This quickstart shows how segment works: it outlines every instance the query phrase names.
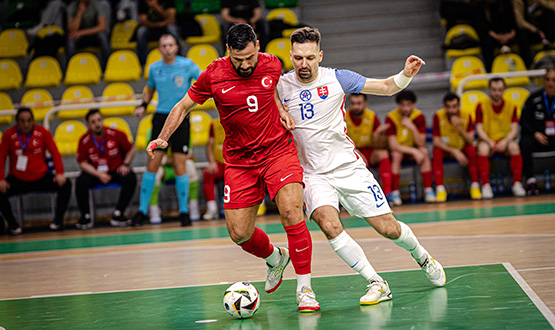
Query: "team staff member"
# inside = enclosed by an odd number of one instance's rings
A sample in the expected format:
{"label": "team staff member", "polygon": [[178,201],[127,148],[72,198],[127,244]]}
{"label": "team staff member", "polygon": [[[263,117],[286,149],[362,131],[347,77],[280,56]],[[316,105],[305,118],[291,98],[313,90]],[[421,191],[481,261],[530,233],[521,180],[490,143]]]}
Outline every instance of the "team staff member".
{"label": "team staff member", "polygon": [[76,197],[81,217],[76,227],[80,229],[87,229],[93,227],[89,211],[89,189],[99,184],[116,183],[120,184],[121,188],[118,200],[110,222],[112,226],[127,226],[128,223],[124,213],[134,194],[136,185],[136,176],[130,165],[135,153],[135,149],[124,132],[104,126],[104,120],[98,109],[92,109],[87,114],[85,118],[89,129],[79,140],[77,160],[82,172],[76,181]]}
{"label": "team staff member", "polygon": [[[61,156],[55,144],[51,133],[43,127],[35,125],[33,114],[29,108],[19,108],[16,115],[16,125],[10,128],[3,134],[0,146],[0,211],[8,223],[10,234],[19,235],[22,231],[14,216],[8,199],[11,196],[33,191],[57,191],[55,217],[49,226],[51,230],[62,230],[64,215],[68,205],[71,191],[71,183],[64,175],[64,170]],[[51,173],[48,169],[45,154],[47,150],[52,157],[56,174]],[[5,165],[6,157],[9,157],[9,174],[5,178]],[[0,219],[0,233],[4,232],[4,219]]]}
{"label": "team staff member", "polygon": [[[160,37],[159,50],[163,59],[150,65],[148,82],[142,96],[143,104],[137,108],[135,113],[139,118],[143,115],[147,106],[152,99],[154,92],[158,90],[159,100],[152,122],[152,132],[151,139],[155,139],[159,134],[171,110],[178,101],[182,99],[191,86],[191,81],[198,79],[201,71],[195,63],[189,59],[178,55],[178,47],[176,38],[170,34],[165,34]],[[176,188],[179,206],[179,215],[182,226],[191,226],[188,209],[189,189],[189,180],[186,171],[186,165],[189,142],[189,117],[187,117],[176,132],[169,138],[173,159],[175,174]],[[141,186],[139,212],[132,218],[132,225],[140,226],[148,219],[147,215],[152,193],[156,183],[156,173],[161,165],[165,150],[158,149],[154,153],[154,158],[149,158],[147,162],[147,169],[143,175]]]}
{"label": "team staff member", "polygon": [[389,195],[391,191],[391,165],[387,148],[386,150],[387,143],[383,135],[389,126],[386,124],[380,126],[380,120],[372,110],[367,109],[368,103],[366,94],[353,93],[349,95],[349,109],[345,118],[347,126],[347,134],[353,141],[358,151],[367,167],[379,163],[379,172],[382,188],[385,194]]}
{"label": "team staff member", "polygon": [[524,105],[520,119],[521,133],[520,147],[522,154],[523,169],[525,177],[527,178],[527,191],[528,195],[537,195],[539,192],[536,186],[536,179],[534,175],[534,164],[532,156],[533,152],[555,151],[555,69],[548,69],[543,78],[543,84],[544,88],[531,94]]}
{"label": "team staff member", "polygon": [[[232,240],[247,252],[265,260],[269,268],[265,287],[266,293],[274,292],[281,284],[284,269],[291,259],[297,276],[297,304],[300,312],[313,312],[319,310],[320,306],[311,287],[311,272],[312,240],[303,216],[303,194],[302,189],[303,171],[300,165],[292,135],[282,125],[276,102],[280,102],[275,89],[281,74],[281,62],[273,55],[259,52],[259,44],[252,28],[246,24],[236,24],[227,33],[227,49],[230,56],[215,60],[201,75],[195,84],[178,104],[172,110],[158,139],[150,142],[147,149],[152,155],[152,149],[159,146],[166,147],[168,139],[195,104],[205,102],[210,96],[214,98],[225,133],[223,152],[225,163],[224,205],[227,229]],[[287,235],[289,249],[274,247],[266,233],[255,225],[257,210],[265,195],[265,186],[276,203],[281,215],[281,220]]]}

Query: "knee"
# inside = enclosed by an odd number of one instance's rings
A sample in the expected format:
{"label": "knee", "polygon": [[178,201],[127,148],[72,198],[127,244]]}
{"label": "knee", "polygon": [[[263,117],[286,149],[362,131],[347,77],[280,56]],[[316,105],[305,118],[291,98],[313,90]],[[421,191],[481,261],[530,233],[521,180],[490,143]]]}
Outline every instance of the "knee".
{"label": "knee", "polygon": [[481,142],[478,143],[477,150],[478,154],[482,156],[488,156],[489,154],[489,147],[486,143],[481,141]]}
{"label": "knee", "polygon": [[252,236],[254,232],[254,227],[252,230],[248,230],[248,228],[241,228],[234,226],[230,227],[228,227],[228,232],[232,241],[237,244],[241,244],[249,240],[251,236]]}
{"label": "knee", "polygon": [[510,141],[508,145],[508,150],[511,155],[519,155],[521,152],[521,150],[517,142],[513,140],[514,141]]}
{"label": "knee", "polygon": [[400,164],[402,160],[403,156],[403,154],[397,151],[393,151],[391,152],[392,162],[396,164]]}
{"label": "knee", "polygon": [[340,221],[334,221],[330,219],[325,219],[318,222],[318,224],[322,231],[326,236],[328,240],[332,239],[336,237],[343,231],[343,227]]}
{"label": "knee", "polygon": [[383,237],[394,240],[399,238],[401,235],[401,227],[398,221],[390,214],[389,214],[378,223],[371,222],[372,227],[374,227]]}

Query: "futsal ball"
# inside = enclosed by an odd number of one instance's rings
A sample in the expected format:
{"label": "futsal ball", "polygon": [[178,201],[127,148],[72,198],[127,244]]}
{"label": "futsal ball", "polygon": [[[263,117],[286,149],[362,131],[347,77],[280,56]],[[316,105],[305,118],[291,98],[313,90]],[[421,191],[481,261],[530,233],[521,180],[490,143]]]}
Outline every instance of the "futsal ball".
{"label": "futsal ball", "polygon": [[260,305],[260,297],[256,288],[251,284],[247,282],[237,282],[228,287],[225,292],[223,298],[223,304],[226,311],[232,316],[236,318],[249,318],[257,311]]}

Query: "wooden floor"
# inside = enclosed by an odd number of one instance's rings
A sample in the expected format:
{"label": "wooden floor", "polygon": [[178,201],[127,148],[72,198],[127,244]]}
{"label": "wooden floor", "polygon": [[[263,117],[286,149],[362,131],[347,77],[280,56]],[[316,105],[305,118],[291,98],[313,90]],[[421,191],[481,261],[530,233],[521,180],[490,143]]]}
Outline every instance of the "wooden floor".
{"label": "wooden floor", "polygon": [[[160,236],[183,230],[175,222],[155,226],[147,225],[141,228],[96,228],[88,231],[66,230],[62,232],[34,232],[15,237],[0,235],[0,300],[50,296],[61,296],[78,294],[181,287],[245,281],[262,281],[266,271],[263,261],[246,254],[226,237],[221,235],[224,225],[224,220],[194,223],[193,228],[183,229],[194,238],[183,240],[165,240],[135,244],[126,243],[125,238],[132,235]],[[463,212],[472,209],[493,209],[501,211],[505,208],[524,207],[533,211],[526,215],[489,216],[456,220],[408,223],[425,248],[447,268],[461,266],[508,263],[547,307],[547,313],[555,314],[555,212],[534,214],[533,209],[555,204],[555,194],[524,199],[508,198],[486,201],[465,201],[434,205],[412,205],[396,208],[395,212],[399,217],[430,212]],[[419,269],[417,265],[408,253],[362,223],[346,230],[361,245],[374,268],[386,278],[388,272]],[[317,277],[354,273],[333,251],[322,233],[311,229],[313,241],[312,276]],[[52,249],[40,249],[41,244],[55,241],[83,240],[113,240],[96,247]],[[274,228],[280,220],[276,214],[259,218],[258,224],[264,228]],[[287,244],[284,231],[268,230],[272,242],[283,246]],[[10,247],[26,244],[30,246],[27,252],[10,253]],[[196,231],[215,232],[213,237],[194,239]],[[294,279],[293,267],[288,267],[284,278]],[[448,282],[457,279],[448,278]]]}

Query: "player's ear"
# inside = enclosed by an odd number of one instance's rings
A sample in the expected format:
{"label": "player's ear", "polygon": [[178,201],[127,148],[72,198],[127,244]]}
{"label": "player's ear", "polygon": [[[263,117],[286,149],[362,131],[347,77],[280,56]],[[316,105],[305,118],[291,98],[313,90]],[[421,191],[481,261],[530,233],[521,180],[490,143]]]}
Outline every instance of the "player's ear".
{"label": "player's ear", "polygon": [[258,52],[260,51],[260,44],[258,39],[256,42],[257,53]]}
{"label": "player's ear", "polygon": [[324,51],[320,50],[319,55],[319,64],[323,59],[323,52]]}

